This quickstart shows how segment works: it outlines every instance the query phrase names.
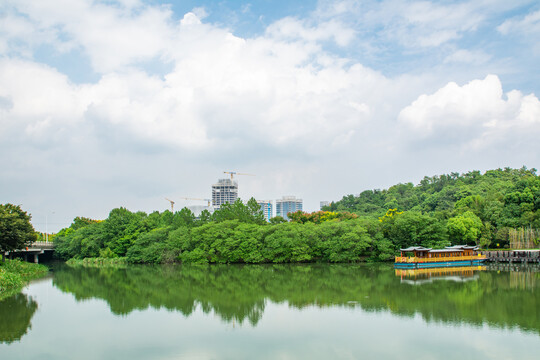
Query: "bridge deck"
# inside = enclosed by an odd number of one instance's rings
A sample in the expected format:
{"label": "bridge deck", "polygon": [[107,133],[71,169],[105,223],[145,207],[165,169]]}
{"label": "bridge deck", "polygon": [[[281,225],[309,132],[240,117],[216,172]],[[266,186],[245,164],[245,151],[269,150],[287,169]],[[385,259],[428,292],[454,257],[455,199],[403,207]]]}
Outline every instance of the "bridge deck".
{"label": "bridge deck", "polygon": [[25,248],[11,251],[7,251],[3,254],[11,259],[13,256],[18,257],[24,256],[28,262],[29,256],[33,256],[33,261],[38,264],[39,260],[39,255],[45,254],[46,251],[49,255],[54,251],[54,242],[34,242],[29,246]]}

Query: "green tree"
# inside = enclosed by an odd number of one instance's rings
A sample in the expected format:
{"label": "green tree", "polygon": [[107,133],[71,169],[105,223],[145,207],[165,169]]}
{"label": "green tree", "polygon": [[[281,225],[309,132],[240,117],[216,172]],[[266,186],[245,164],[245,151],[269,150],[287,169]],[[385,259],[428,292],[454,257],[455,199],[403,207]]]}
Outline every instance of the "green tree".
{"label": "green tree", "polygon": [[126,255],[130,263],[161,263],[163,253],[165,249],[168,232],[166,229],[158,228],[138,237],[134,245],[129,248]]}
{"label": "green tree", "polygon": [[251,197],[247,204],[246,203],[250,216],[251,214],[251,220],[250,222],[261,225],[266,223],[263,212],[260,205],[259,205],[255,199],[255,198]]}
{"label": "green tree", "polygon": [[112,210],[104,223],[105,246],[110,248],[117,256],[125,256],[129,248],[133,245],[140,234],[153,229],[157,224],[152,220],[159,221],[158,217],[154,215],[151,220],[147,222],[145,221],[147,216],[144,212],[133,213],[125,208],[120,207]]}
{"label": "green tree", "polygon": [[22,207],[7,203],[7,204],[0,205],[0,250],[2,253],[2,262],[5,262],[5,252],[23,248],[36,241],[37,235],[30,221],[32,217],[20,208]]}
{"label": "green tree", "polygon": [[356,262],[360,261],[362,257],[367,257],[368,251],[372,244],[372,240],[367,231],[367,229],[362,226],[356,221],[347,221],[339,222],[330,221],[321,223],[317,228],[319,237],[317,242],[322,249],[323,259],[332,262]]}
{"label": "green tree", "polygon": [[80,228],[100,222],[98,220],[94,220],[89,218],[81,217],[76,217],[73,221],[72,225],[70,226],[73,230],[77,230]]}
{"label": "green tree", "polygon": [[266,223],[259,205],[253,197],[245,205],[239,197],[233,204],[227,203],[220,206],[220,209],[215,211],[212,215],[212,221],[221,222],[231,220],[238,220],[243,223],[253,223],[262,225]]}
{"label": "green tree", "polygon": [[193,227],[195,224],[195,216],[189,208],[185,207],[179,211],[174,214],[173,225],[175,229],[181,227]]}
{"label": "green tree", "polygon": [[447,225],[448,231],[451,239],[457,242],[476,243],[481,233],[483,228],[483,224],[481,220],[471,211],[467,211],[461,215],[454,217],[449,219]]}
{"label": "green tree", "polygon": [[211,221],[211,217],[213,215],[206,209],[204,209],[200,214],[199,219],[199,223],[201,224],[205,224]]}
{"label": "green tree", "polygon": [[278,215],[279,216],[272,217],[270,220],[270,224],[274,225],[284,223],[288,221],[282,217]]}

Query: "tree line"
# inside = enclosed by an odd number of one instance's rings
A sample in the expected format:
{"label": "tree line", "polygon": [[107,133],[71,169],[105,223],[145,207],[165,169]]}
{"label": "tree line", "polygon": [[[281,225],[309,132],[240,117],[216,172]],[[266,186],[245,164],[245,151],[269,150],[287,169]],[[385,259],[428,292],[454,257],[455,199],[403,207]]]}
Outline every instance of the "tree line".
{"label": "tree line", "polygon": [[[239,199],[234,204],[226,204],[212,214],[204,210],[198,219],[187,207],[173,213],[169,211],[150,213],[132,212],[124,208],[113,209],[106,220],[99,221],[77,217],[69,228],[62,229],[54,238],[57,256],[63,259],[97,257],[126,257],[129,263],[262,263],[383,261],[392,259],[403,248],[416,245],[438,248],[455,244],[475,244],[484,247],[504,247],[509,245],[509,235],[518,227],[540,227],[540,181],[534,168],[488,170],[485,174],[475,171],[461,175],[452,174],[423,179],[419,185],[399,184],[385,190],[366,191],[356,196],[350,195],[320,211],[312,213],[298,212],[289,214],[290,222],[278,216],[266,222],[258,204],[253,198],[245,204]],[[537,247],[538,239],[527,239]]]}
{"label": "tree line", "polygon": [[[339,217],[331,216],[332,220],[325,221],[318,224],[310,221],[305,223],[275,219],[270,224],[265,221],[255,200],[251,199],[246,206],[240,199],[232,204],[225,204],[210,216],[197,219],[189,209],[185,208],[173,214],[168,210],[161,213],[156,211],[148,215],[143,212],[134,213],[124,208],[113,209],[106,220],[100,221],[82,218],[76,218],[71,226],[60,231],[54,238],[56,255],[62,259],[97,257],[126,257],[129,263],[275,263],[304,262],[353,262],[372,257],[376,258],[381,254],[373,240],[375,222],[368,219],[355,219],[341,221]],[[392,256],[386,253],[383,257]]]}

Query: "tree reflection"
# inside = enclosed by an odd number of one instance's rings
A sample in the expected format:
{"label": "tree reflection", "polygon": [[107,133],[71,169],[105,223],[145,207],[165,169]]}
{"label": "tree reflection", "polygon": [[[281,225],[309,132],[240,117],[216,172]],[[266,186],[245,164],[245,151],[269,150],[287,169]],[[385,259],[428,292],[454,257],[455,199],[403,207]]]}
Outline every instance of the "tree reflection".
{"label": "tree reflection", "polygon": [[54,284],[63,291],[73,293],[77,299],[98,298],[106,300],[114,314],[125,315],[134,310],[152,307],[178,311],[188,317],[198,306],[206,313],[214,313],[226,321],[240,323],[247,321],[255,326],[261,319],[267,302],[286,303],[295,308],[302,308],[310,306],[325,307],[358,307],[369,312],[388,311],[401,316],[413,316],[418,313],[428,322],[433,321],[459,324],[466,323],[480,326],[486,323],[492,326],[503,327],[518,326],[522,329],[540,333],[540,319],[533,315],[540,304],[540,273],[529,268],[524,271],[483,271],[474,276],[474,280],[465,282],[435,281],[420,286],[403,283],[396,276],[391,265],[344,265],[311,264],[307,265],[267,265],[137,266],[124,269],[68,267],[58,269],[55,273]]}
{"label": "tree reflection", "polygon": [[27,332],[31,327],[31,320],[39,305],[30,297],[22,293],[19,293],[0,301],[0,343],[11,343],[20,340]]}

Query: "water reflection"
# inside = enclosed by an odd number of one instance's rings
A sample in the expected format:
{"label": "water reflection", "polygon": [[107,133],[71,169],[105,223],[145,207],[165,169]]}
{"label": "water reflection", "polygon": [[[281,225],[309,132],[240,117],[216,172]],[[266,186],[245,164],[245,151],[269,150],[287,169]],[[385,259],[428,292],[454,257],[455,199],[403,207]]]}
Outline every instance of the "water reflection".
{"label": "water reflection", "polygon": [[478,275],[476,273],[479,271],[484,271],[488,268],[485,266],[465,266],[461,267],[447,267],[433,268],[411,269],[395,269],[395,275],[400,278],[401,282],[406,284],[419,285],[430,283],[436,280],[442,280],[460,282],[473,281],[478,279]]}
{"label": "water reflection", "polygon": [[151,307],[172,310],[190,316],[198,306],[206,313],[214,313],[225,321],[241,323],[245,321],[256,326],[261,319],[268,301],[275,303],[286,303],[293,308],[315,307],[359,307],[365,311],[389,311],[397,315],[412,317],[419,314],[428,322],[432,321],[458,324],[465,323],[480,326],[484,324],[504,328],[517,326],[522,329],[540,334],[540,318],[531,315],[539,306],[538,286],[540,282],[540,273],[536,267],[525,267],[511,271],[503,271],[492,268],[475,270],[471,275],[474,281],[431,281],[416,287],[402,282],[390,265],[311,265],[189,266],[140,266],[117,269],[76,268],[62,267],[55,272],[54,285],[66,292],[72,293],[78,299],[98,298],[107,301],[113,314],[126,315],[133,311]]}
{"label": "water reflection", "polygon": [[31,320],[39,305],[30,297],[22,293],[19,293],[0,301],[0,343],[11,343],[20,340],[28,331],[31,327]]}

